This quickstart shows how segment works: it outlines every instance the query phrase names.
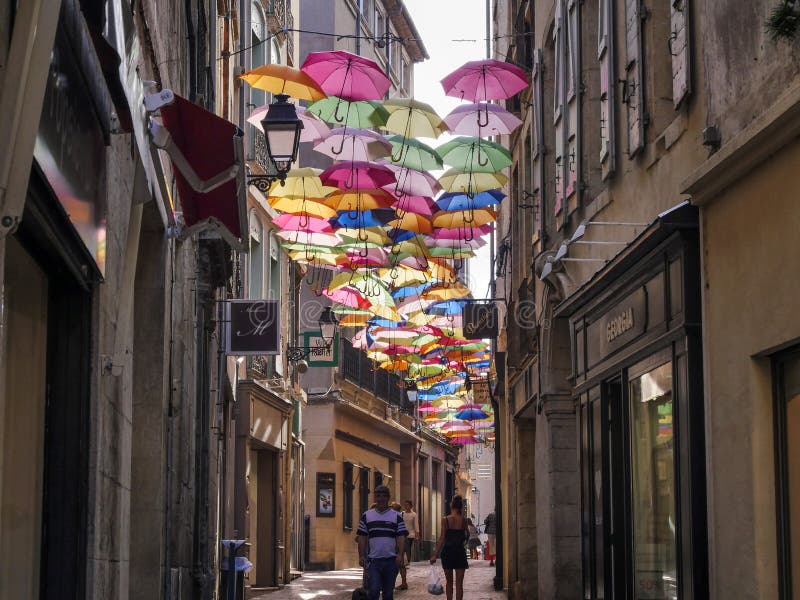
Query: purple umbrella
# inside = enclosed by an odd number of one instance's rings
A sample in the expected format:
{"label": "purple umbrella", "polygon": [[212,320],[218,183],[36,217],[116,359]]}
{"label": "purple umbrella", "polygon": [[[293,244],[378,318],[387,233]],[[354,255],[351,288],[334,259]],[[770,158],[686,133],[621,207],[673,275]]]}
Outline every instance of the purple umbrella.
{"label": "purple umbrella", "polygon": [[428,173],[423,171],[418,171],[390,163],[381,161],[380,164],[385,164],[386,167],[395,173],[396,179],[396,183],[386,187],[385,189],[393,194],[398,199],[405,195],[409,195],[433,197],[441,190],[441,187],[436,179]]}
{"label": "purple umbrella", "polygon": [[458,106],[445,117],[444,121],[454,133],[469,136],[483,137],[504,134],[510,134],[522,124],[521,120],[501,106],[496,104],[482,103],[473,103]]}
{"label": "purple umbrella", "polygon": [[509,98],[527,87],[528,83],[525,71],[516,65],[493,59],[485,59],[468,62],[442,79],[441,83],[446,95],[474,102]]}
{"label": "purple umbrella", "polygon": [[392,146],[383,136],[369,129],[341,127],[331,130],[330,134],[315,144],[314,150],[332,158],[336,160],[345,160],[368,161],[391,155]]}
{"label": "purple umbrella", "polygon": [[350,101],[363,100],[377,100],[383,97],[391,85],[390,81],[378,65],[372,60],[341,50],[335,51],[313,52],[308,55],[300,69],[307,74],[318,83],[326,94],[337,96]]}

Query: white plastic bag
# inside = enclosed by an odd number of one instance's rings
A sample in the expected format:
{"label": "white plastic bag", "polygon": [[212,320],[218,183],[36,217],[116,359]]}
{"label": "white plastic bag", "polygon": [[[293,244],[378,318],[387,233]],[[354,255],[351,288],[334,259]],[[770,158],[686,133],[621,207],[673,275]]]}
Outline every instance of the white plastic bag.
{"label": "white plastic bag", "polygon": [[431,565],[429,579],[427,589],[430,594],[435,595],[440,595],[444,594],[444,590],[439,573],[435,565]]}

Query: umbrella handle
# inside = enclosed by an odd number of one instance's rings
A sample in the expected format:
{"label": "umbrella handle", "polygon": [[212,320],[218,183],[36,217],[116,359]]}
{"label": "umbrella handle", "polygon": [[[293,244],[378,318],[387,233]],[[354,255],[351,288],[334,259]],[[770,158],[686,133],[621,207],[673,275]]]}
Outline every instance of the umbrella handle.
{"label": "umbrella handle", "polygon": [[365,243],[364,247],[359,248],[359,249],[358,253],[361,258],[366,258],[368,255],[368,248]]}
{"label": "umbrella handle", "polygon": [[347,189],[353,189],[353,188],[355,184],[355,169],[353,168],[352,167],[350,173],[347,178],[344,182],[344,188]]}
{"label": "umbrella handle", "polygon": [[393,243],[393,244],[390,250],[390,253],[395,256],[399,256],[400,252],[399,246],[397,243]]}
{"label": "umbrella handle", "polygon": [[489,117],[488,104],[485,110],[485,123],[481,117],[482,111],[479,110],[477,116],[478,128],[482,128],[487,126],[489,122]]}
{"label": "umbrella handle", "polygon": [[405,144],[404,143],[400,145],[399,155],[395,157],[394,151],[391,156],[391,161],[396,163],[400,163],[404,153],[407,155],[407,148]]}
{"label": "umbrella handle", "polygon": [[341,123],[345,121],[348,115],[349,111],[349,105],[347,112],[343,118],[339,114],[339,109],[341,104],[341,100],[340,99],[337,103],[335,111],[333,116],[335,121],[338,123]]}
{"label": "umbrella handle", "polygon": [[489,161],[488,156],[483,161],[481,158],[481,149],[479,144],[478,146],[478,164],[483,167],[488,165]]}
{"label": "umbrella handle", "polygon": [[346,136],[342,135],[342,139],[339,147],[337,151],[332,145],[331,149],[331,153],[338,156],[338,155],[342,154],[345,141],[344,137]]}
{"label": "umbrella handle", "polygon": [[471,224],[474,220],[474,210],[470,209],[466,210],[468,211],[461,211],[464,216],[463,220],[465,222],[463,223]]}
{"label": "umbrella handle", "polygon": [[465,234],[464,241],[466,242],[470,242],[474,240],[474,234],[472,226],[469,226],[469,233],[466,233],[467,230],[465,228]]}

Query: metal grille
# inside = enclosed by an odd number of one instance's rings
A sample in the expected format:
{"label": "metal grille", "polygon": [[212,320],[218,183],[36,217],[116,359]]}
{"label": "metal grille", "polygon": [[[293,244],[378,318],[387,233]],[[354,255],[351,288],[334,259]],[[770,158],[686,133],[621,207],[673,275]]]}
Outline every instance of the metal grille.
{"label": "metal grille", "polygon": [[264,133],[254,129],[254,157],[255,161],[265,174],[273,175],[277,175],[277,169],[273,161],[269,157],[266,148],[266,141]]}

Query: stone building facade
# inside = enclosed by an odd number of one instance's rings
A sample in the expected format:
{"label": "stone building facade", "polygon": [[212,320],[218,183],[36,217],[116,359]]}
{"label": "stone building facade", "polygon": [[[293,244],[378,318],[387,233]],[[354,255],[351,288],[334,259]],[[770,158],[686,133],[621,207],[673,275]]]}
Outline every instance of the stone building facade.
{"label": "stone building facade", "polygon": [[[250,372],[225,355],[226,302],[243,296],[248,245],[244,167],[234,148],[242,144],[243,100],[238,81],[240,48],[251,40],[238,37],[246,3],[87,1],[29,1],[0,9],[3,35],[0,104],[4,106],[0,253],[3,285],[0,336],[0,463],[0,547],[3,597],[92,598],[213,598],[220,593],[223,557],[220,540],[239,537],[233,490],[246,475],[236,460],[237,382]],[[216,192],[199,192],[154,143],[152,121],[164,126],[202,179],[210,177],[193,158],[193,147],[210,151],[223,168],[238,166],[237,175]],[[294,407],[291,395],[285,412],[287,481],[293,471],[291,425]],[[202,130],[206,144],[192,143],[190,130]],[[291,2],[269,2],[270,9],[291,11]],[[224,130],[219,145],[212,138],[212,127]],[[287,579],[290,560],[284,556],[279,562]],[[211,211],[201,212],[200,200],[209,200]],[[185,117],[194,127],[175,126]]]}
{"label": "stone building facade", "polygon": [[[531,75],[531,89],[505,105],[526,121],[508,141],[515,157],[499,227],[497,294],[508,299],[509,312],[498,358],[504,379],[502,436],[504,440],[503,501],[504,581],[515,598],[629,597],[645,587],[650,597],[788,597],[798,569],[790,561],[797,544],[790,522],[796,521],[792,432],[796,431],[796,318],[786,302],[793,294],[785,273],[795,268],[797,207],[785,204],[794,175],[787,170],[797,153],[797,40],[771,39],[763,25],[776,3],[754,2],[741,12],[733,2],[593,2],[519,0],[494,3],[495,56],[524,66]],[[642,478],[641,465],[650,464],[656,479]],[[662,297],[667,311],[641,301]]]}

